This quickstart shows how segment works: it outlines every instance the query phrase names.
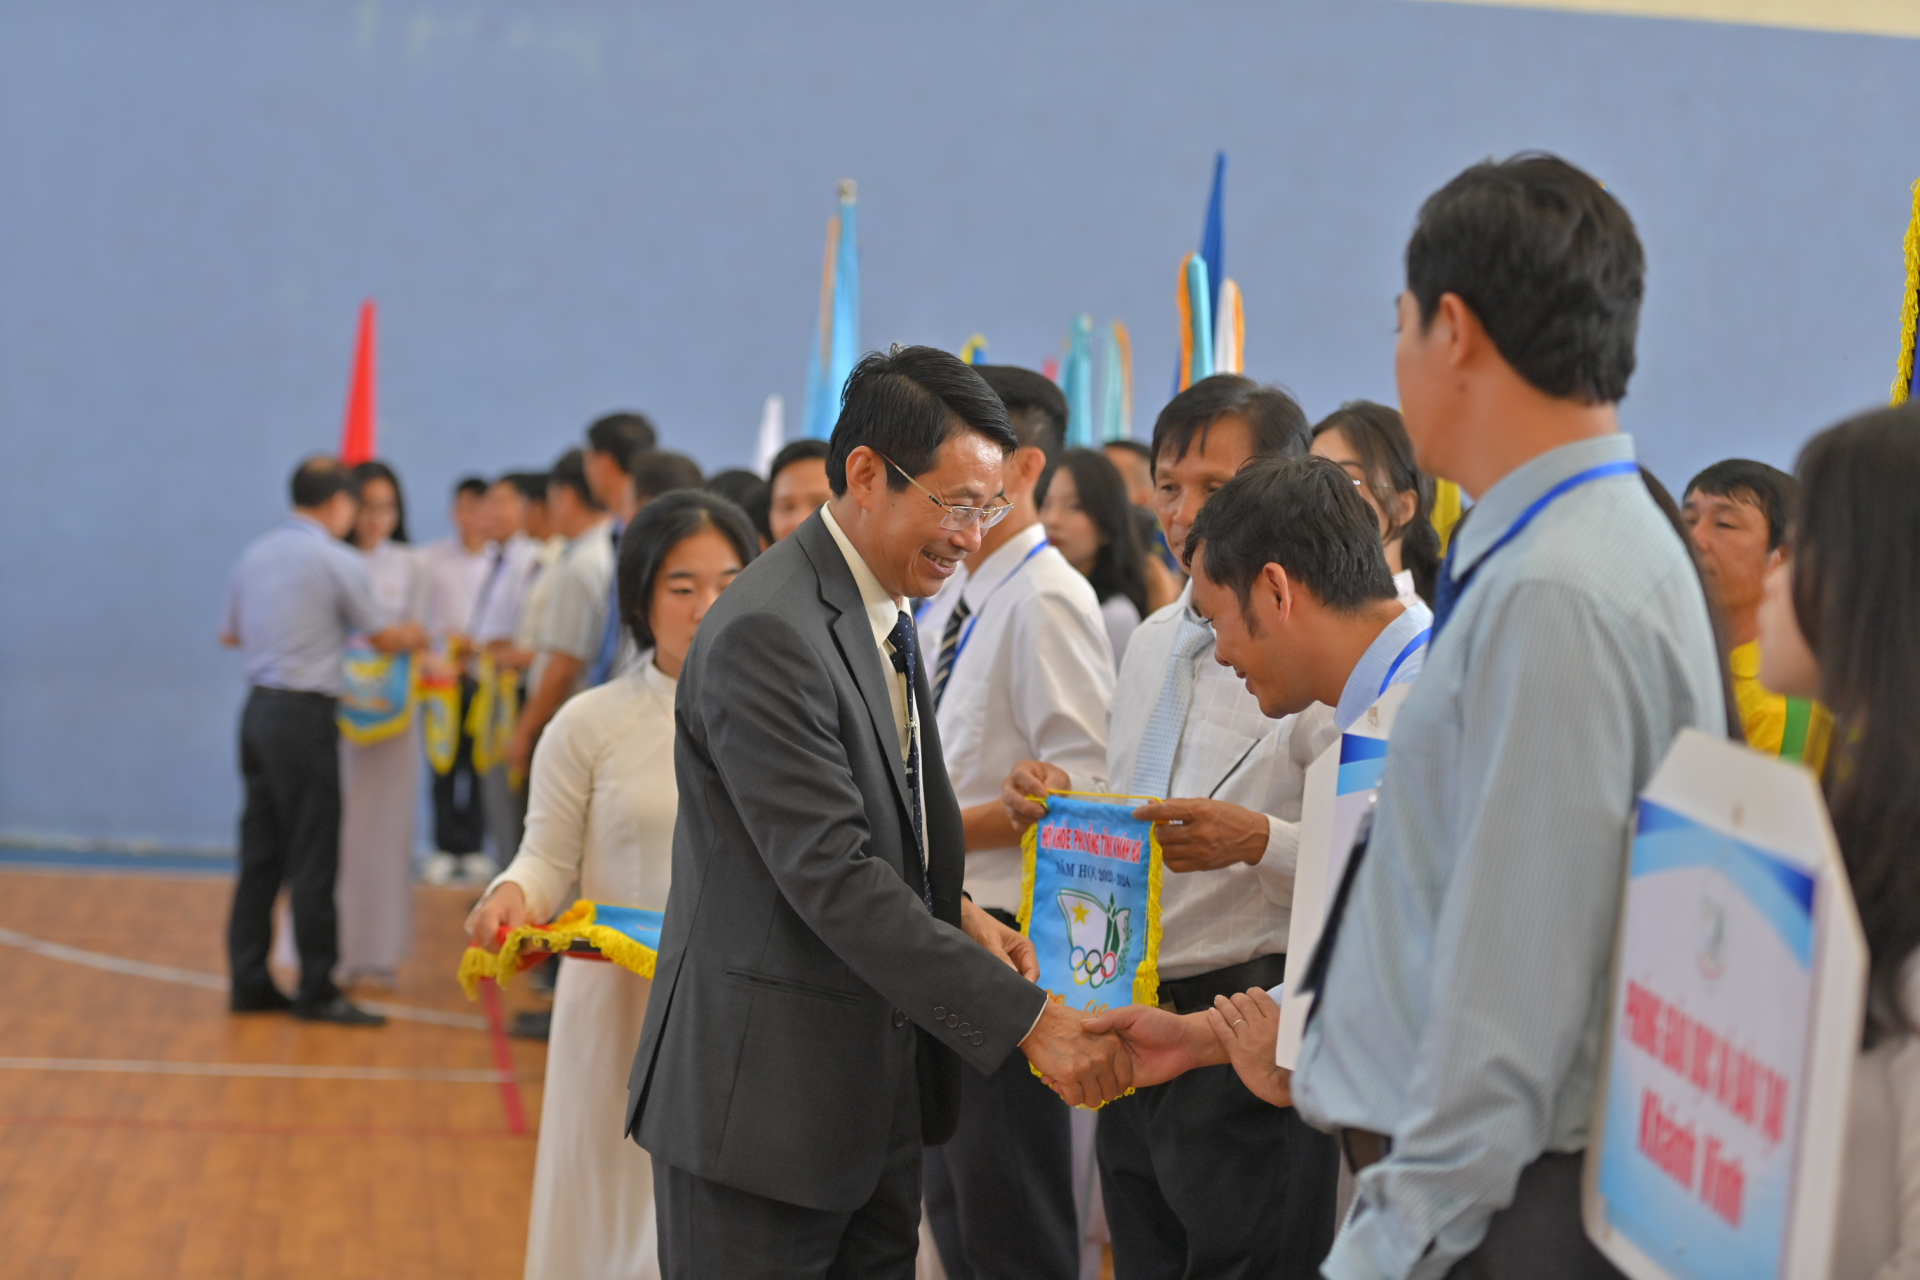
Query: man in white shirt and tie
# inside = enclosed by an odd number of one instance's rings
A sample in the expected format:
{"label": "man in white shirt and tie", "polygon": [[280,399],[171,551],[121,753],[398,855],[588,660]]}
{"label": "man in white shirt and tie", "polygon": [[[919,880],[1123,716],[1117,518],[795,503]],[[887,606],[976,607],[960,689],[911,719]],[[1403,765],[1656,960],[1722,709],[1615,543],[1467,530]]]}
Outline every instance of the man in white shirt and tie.
{"label": "man in white shirt and tie", "polygon": [[[1214,996],[1283,981],[1305,768],[1337,732],[1325,706],[1277,721],[1266,717],[1238,677],[1214,660],[1212,629],[1190,609],[1191,586],[1177,601],[1148,618],[1134,635],[1119,674],[1104,774],[1076,775],[1036,760],[1022,763],[1007,780],[1006,803],[1016,822],[1031,822],[1041,811],[1029,798],[1051,787],[1168,798],[1135,811],[1156,824],[1167,871],[1162,890],[1161,1004],[1181,1015],[1211,1007]],[[1140,1090],[1101,1111],[1097,1149],[1117,1277],[1314,1276],[1334,1237],[1338,1166],[1333,1140],[1249,1093],[1230,1067],[1213,1066]],[[1165,406],[1153,430],[1156,506],[1170,546],[1182,550],[1203,502],[1254,457],[1306,455],[1309,448],[1308,420],[1288,394],[1236,375],[1216,375],[1196,383]]]}
{"label": "man in white shirt and tie", "polygon": [[[973,366],[1005,405],[1020,446],[1004,465],[1004,495],[1012,510],[923,608],[918,620],[949,777],[961,810],[966,842],[965,890],[977,906],[1016,930],[1023,884],[1020,839],[1000,798],[1005,777],[1020,760],[1037,757],[1072,773],[1099,774],[1105,766],[1107,716],[1114,689],[1114,663],[1097,597],[1085,578],[1047,540],[1037,512],[1055,460],[1064,447],[1068,407],[1060,387],[1037,372],[1014,367]],[[1080,1267],[1070,1111],[1016,1054],[993,1074],[962,1072],[958,1131],[948,1143],[925,1150],[924,1180],[928,1217],[950,1280],[1076,1280]]]}

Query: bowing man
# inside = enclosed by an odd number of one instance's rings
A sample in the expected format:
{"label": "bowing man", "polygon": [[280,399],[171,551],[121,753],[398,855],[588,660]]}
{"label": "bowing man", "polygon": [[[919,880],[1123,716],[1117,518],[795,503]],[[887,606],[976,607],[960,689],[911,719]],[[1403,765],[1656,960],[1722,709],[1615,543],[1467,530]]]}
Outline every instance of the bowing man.
{"label": "bowing man", "polygon": [[1130,1061],[1116,1038],[1083,1034],[1084,1016],[1045,999],[1031,943],[961,896],[966,839],[906,598],[934,596],[1004,512],[1003,467],[1018,444],[1000,400],[968,365],[928,347],[869,354],[848,378],[827,464],[834,499],[744,571],[706,617],[682,670],[676,697],[678,820],[654,992],[631,1077],[628,1131],[654,1158],[663,1273],[666,1277],[912,1277],[917,1253],[922,1148],[953,1133],[963,1068],[991,1075],[1017,1047],[1074,1102],[1111,1100],[1130,1084]]}

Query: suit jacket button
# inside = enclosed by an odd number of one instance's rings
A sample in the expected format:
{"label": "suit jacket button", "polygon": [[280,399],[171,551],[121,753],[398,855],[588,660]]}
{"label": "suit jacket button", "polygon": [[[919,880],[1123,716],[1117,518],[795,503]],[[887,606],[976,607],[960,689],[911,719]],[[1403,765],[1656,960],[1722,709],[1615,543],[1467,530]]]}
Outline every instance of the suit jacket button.
{"label": "suit jacket button", "polygon": [[970,1024],[963,1022],[959,1028],[960,1033],[963,1037],[967,1037],[971,1031]]}
{"label": "suit jacket button", "polygon": [[936,1006],[933,1011],[933,1015],[936,1020],[944,1021],[947,1015],[947,1010],[942,1006]]}
{"label": "suit jacket button", "polygon": [[897,1009],[893,1012],[892,1023],[895,1028],[899,1028],[905,1025],[908,1020],[908,1015],[902,1010]]}
{"label": "suit jacket button", "polygon": [[946,1020],[946,1025],[951,1028],[959,1026],[960,1021],[958,1014],[951,1014]]}
{"label": "suit jacket button", "polygon": [[976,1032],[972,1037],[972,1043],[977,1046],[984,1044],[984,1033],[980,1032]]}

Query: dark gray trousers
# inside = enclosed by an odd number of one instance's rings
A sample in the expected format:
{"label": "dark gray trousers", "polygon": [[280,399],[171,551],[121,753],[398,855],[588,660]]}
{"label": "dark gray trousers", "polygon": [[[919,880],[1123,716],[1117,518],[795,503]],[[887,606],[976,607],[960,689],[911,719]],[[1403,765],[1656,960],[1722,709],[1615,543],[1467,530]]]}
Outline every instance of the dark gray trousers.
{"label": "dark gray trousers", "polygon": [[1202,1068],[1112,1102],[1100,1112],[1096,1143],[1104,1200],[1112,1234],[1115,1280],[1314,1280],[1334,1238],[1339,1157],[1332,1137],[1307,1127],[1292,1108],[1275,1108],[1249,1092],[1229,1065]]}
{"label": "dark gray trousers", "polygon": [[268,968],[274,902],[283,883],[287,885],[302,973],[296,1002],[316,1007],[338,994],[331,975],[338,960],[338,927],[335,901],[341,808],[338,736],[333,698],[257,687],[250,694],[241,718],[240,755],[246,802],[240,825],[239,868],[229,924],[229,951],[233,997],[239,1002],[269,994],[273,983]]}
{"label": "dark gray trousers", "polygon": [[992,1076],[963,1070],[958,1129],[947,1145],[926,1148],[924,1166],[927,1214],[949,1280],[1075,1280],[1079,1271],[1078,1226],[1073,1184],[1070,1116],[1068,1106],[1033,1074],[1025,1054],[1015,1051]]}
{"label": "dark gray trousers", "polygon": [[1622,1275],[1589,1240],[1583,1226],[1581,1210],[1581,1178],[1584,1153],[1546,1153],[1522,1171],[1513,1203],[1492,1217],[1487,1235],[1479,1247],[1449,1270],[1450,1280],[1533,1280],[1537,1277],[1553,1277],[1557,1280],[1625,1280]]}
{"label": "dark gray trousers", "polygon": [[653,1167],[662,1277],[671,1280],[913,1280],[918,1247],[922,1152],[917,1084],[911,1074],[900,1084],[888,1154],[875,1191],[866,1204],[848,1214],[813,1209],[753,1194],[706,1179],[656,1159]]}

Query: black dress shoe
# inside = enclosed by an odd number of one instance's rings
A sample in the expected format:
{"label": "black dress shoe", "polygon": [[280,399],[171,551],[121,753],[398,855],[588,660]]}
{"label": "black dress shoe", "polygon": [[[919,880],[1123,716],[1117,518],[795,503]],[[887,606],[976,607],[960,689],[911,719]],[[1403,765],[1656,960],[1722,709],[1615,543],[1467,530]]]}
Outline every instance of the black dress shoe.
{"label": "black dress shoe", "polygon": [[263,990],[243,993],[235,990],[230,997],[230,1011],[237,1014],[285,1012],[294,1008],[294,1001],[274,987],[270,986]]}
{"label": "black dress shoe", "polygon": [[375,1027],[385,1025],[386,1017],[365,1010],[351,1003],[342,995],[337,994],[326,1001],[310,1005],[295,1004],[292,1009],[293,1016],[304,1021],[333,1023],[338,1025]]}
{"label": "black dress shoe", "polygon": [[549,1038],[552,1013],[549,1009],[536,1011],[523,1011],[515,1014],[510,1024],[509,1035],[516,1038],[547,1042]]}

